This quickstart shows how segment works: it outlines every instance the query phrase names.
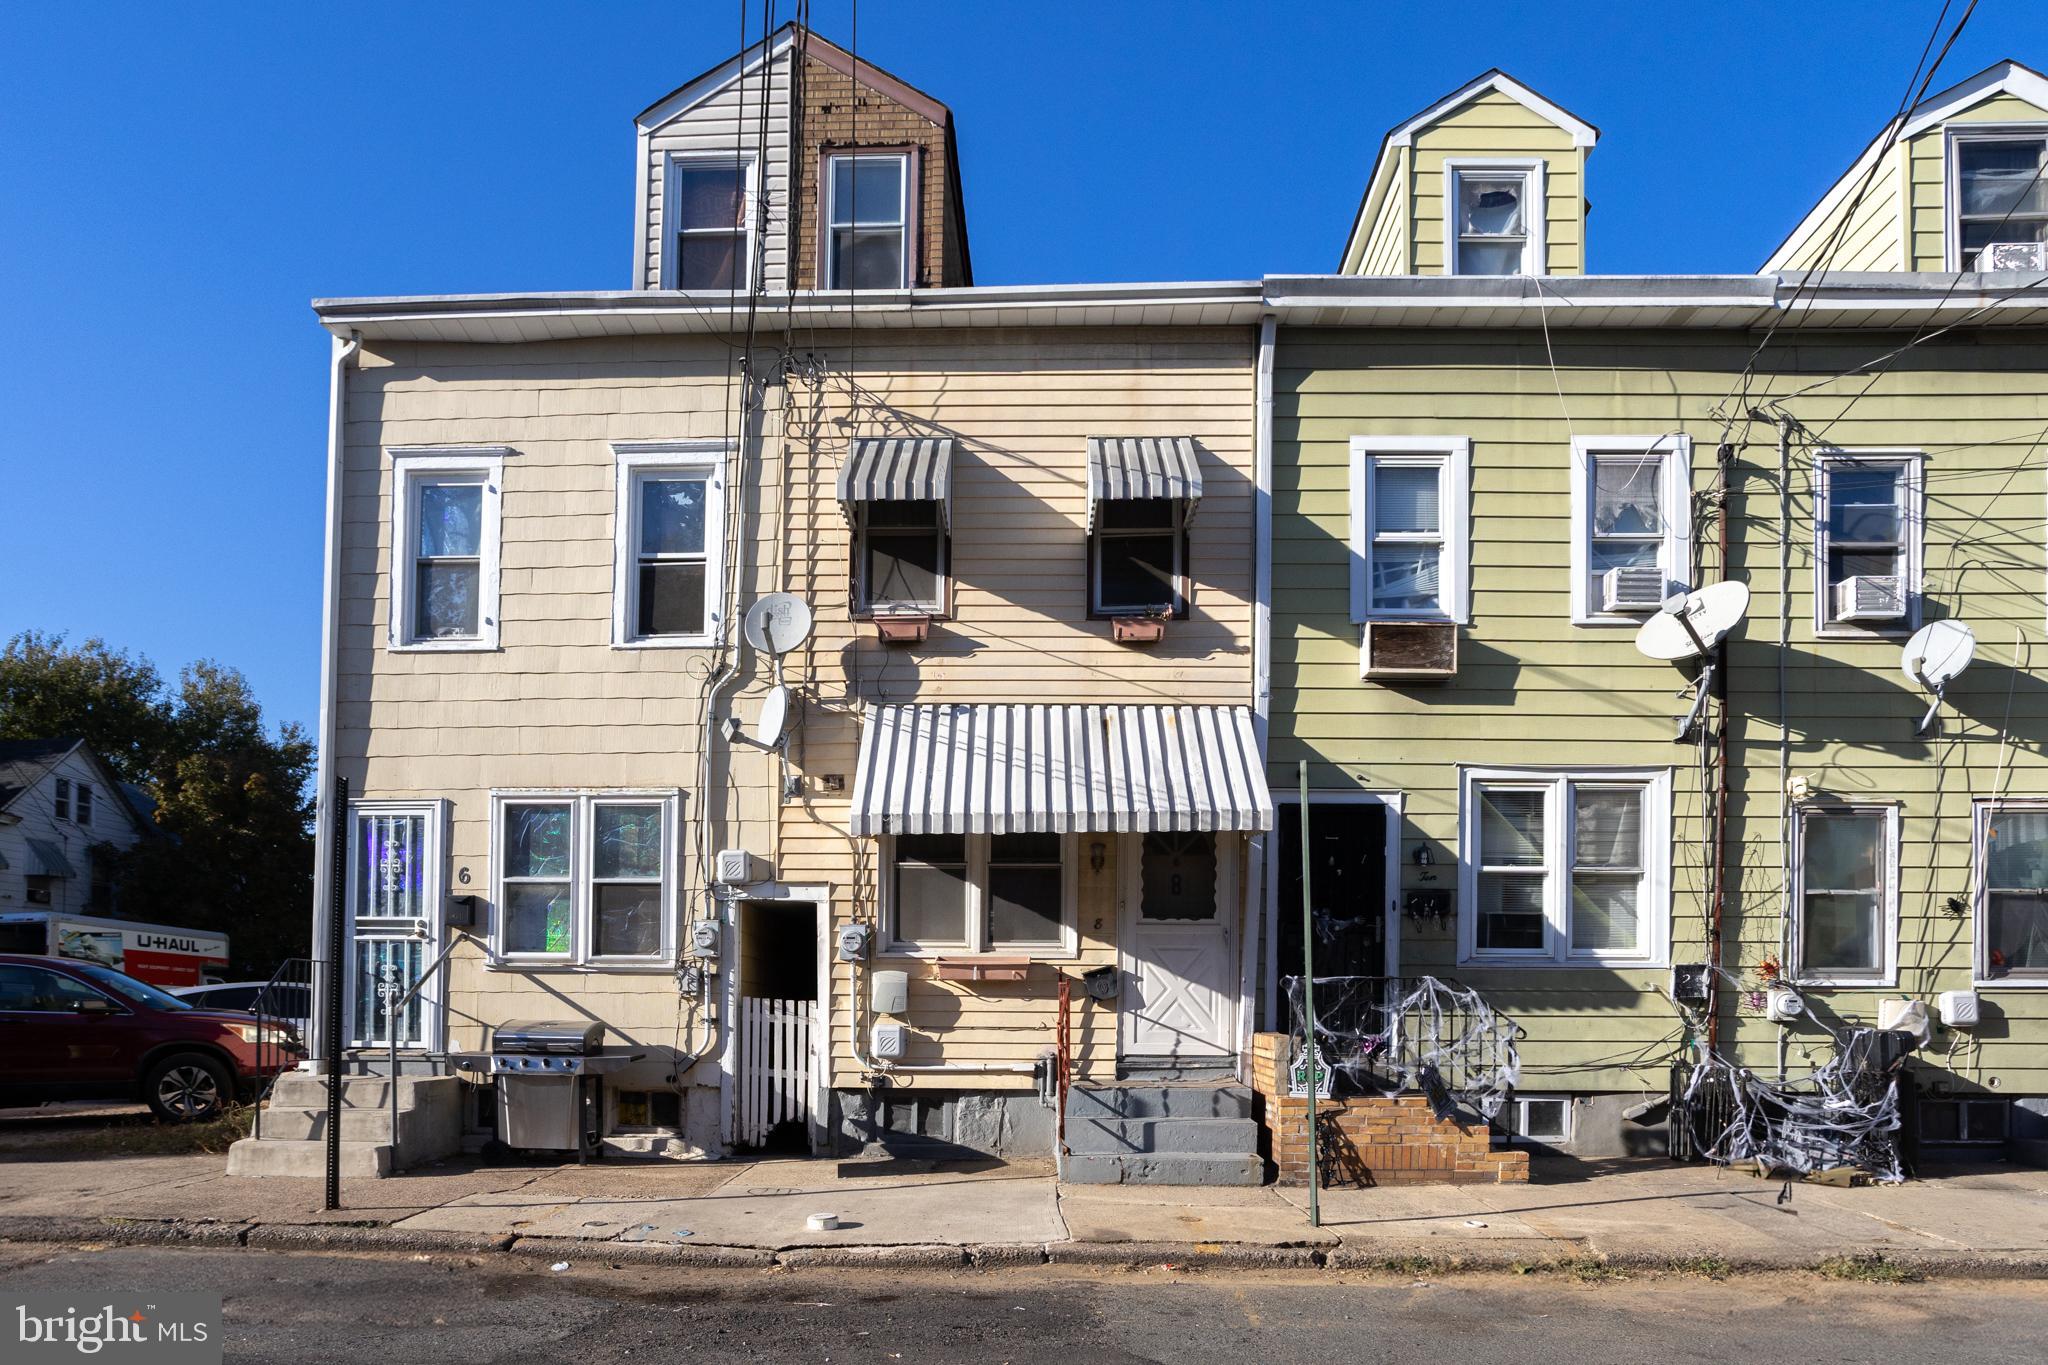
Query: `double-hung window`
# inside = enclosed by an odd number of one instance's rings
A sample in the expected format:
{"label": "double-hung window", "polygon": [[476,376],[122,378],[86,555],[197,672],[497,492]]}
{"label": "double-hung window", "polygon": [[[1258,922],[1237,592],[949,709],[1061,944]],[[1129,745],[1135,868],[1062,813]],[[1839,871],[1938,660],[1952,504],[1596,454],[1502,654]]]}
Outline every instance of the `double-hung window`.
{"label": "double-hung window", "polygon": [[393,470],[390,642],[394,650],[491,649],[498,646],[500,512],[503,459],[512,452],[502,447],[421,447],[390,450]]}
{"label": "double-hung window", "polygon": [[1449,157],[1444,164],[1445,274],[1491,276],[1544,273],[1544,166],[1540,160],[1481,161]]}
{"label": "double-hung window", "polygon": [[71,820],[72,784],[69,779],[60,777],[55,780],[54,808],[56,818],[60,820]]}
{"label": "double-hung window", "polygon": [[2048,243],[2048,135],[2036,130],[2021,134],[2013,130],[1952,130],[1949,134],[1952,217],[1949,234],[1951,269],[1970,271],[1987,268],[1980,258],[1985,247],[1994,243]]}
{"label": "double-hung window", "polygon": [[75,819],[77,824],[89,827],[92,822],[94,795],[91,783],[81,782],[76,786],[75,805]]}
{"label": "double-hung window", "polygon": [[724,442],[615,444],[614,643],[632,646],[699,646],[712,642],[720,620],[724,520],[722,490]]}
{"label": "double-hung window", "polygon": [[706,155],[673,155],[668,159],[663,206],[662,288],[707,291],[743,291],[749,286],[752,251],[755,159],[743,152]]}
{"label": "double-hung window", "polygon": [[967,954],[989,952],[1058,956],[1073,952],[1073,937],[1067,907],[1072,903],[1070,837],[1054,833],[1016,833],[992,835],[938,834],[896,836],[889,843],[884,873],[889,949],[900,953]]}
{"label": "double-hung window", "polygon": [[670,959],[676,894],[678,797],[672,792],[574,793],[522,792],[492,794],[496,879],[493,950],[505,965],[647,967]]}
{"label": "double-hung window", "polygon": [[1099,616],[1145,613],[1178,614],[1184,612],[1185,552],[1184,501],[1170,498],[1106,499],[1096,507],[1096,523],[1090,541],[1090,612]]}
{"label": "double-hung window", "polygon": [[1469,513],[1469,442],[1464,438],[1413,437],[1407,438],[1354,437],[1351,443],[1352,603],[1354,621],[1413,619],[1463,621],[1467,620],[1467,529]]}
{"label": "double-hung window", "polygon": [[885,499],[862,503],[858,512],[856,543],[856,611],[942,615],[946,613],[947,555],[949,543],[943,504],[935,499]]}
{"label": "double-hung window", "polygon": [[1471,911],[1460,917],[1460,962],[1471,965],[1659,964],[1668,955],[1670,858],[1669,776],[1665,771],[1557,773],[1516,770],[1466,770],[1461,795],[1461,900]]}
{"label": "double-hung window", "polygon": [[832,289],[896,289],[909,287],[913,272],[910,220],[911,159],[909,153],[860,151],[827,156],[824,180],[827,186],[825,254],[825,287]]}
{"label": "double-hung window", "polygon": [[1911,630],[1918,624],[1923,526],[1923,460],[1918,451],[1833,451],[1818,454],[1814,465],[1816,629],[1826,633],[1849,634]]}
{"label": "double-hung window", "polygon": [[1793,974],[1796,981],[1816,985],[1862,984],[1889,985],[1895,977],[1899,814],[1897,806],[1802,806],[1795,809]]}
{"label": "double-hung window", "polygon": [[1690,441],[1680,434],[1654,437],[1580,437],[1572,443],[1572,613],[1575,623],[1637,623],[1669,594],[1690,585]]}
{"label": "double-hung window", "polygon": [[2036,801],[1981,802],[1976,806],[1977,878],[1976,980],[2004,985],[2048,985],[2048,802]]}

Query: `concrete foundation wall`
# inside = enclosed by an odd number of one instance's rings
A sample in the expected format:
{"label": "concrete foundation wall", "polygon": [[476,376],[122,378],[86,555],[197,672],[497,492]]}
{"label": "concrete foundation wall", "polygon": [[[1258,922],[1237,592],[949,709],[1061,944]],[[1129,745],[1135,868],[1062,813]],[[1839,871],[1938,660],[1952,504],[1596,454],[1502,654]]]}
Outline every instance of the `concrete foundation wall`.
{"label": "concrete foundation wall", "polygon": [[829,1117],[833,1153],[844,1156],[885,1154],[905,1156],[954,1157],[1050,1158],[1054,1153],[1055,1111],[1044,1104],[1035,1092],[992,1092],[970,1093],[840,1090],[832,1092]]}

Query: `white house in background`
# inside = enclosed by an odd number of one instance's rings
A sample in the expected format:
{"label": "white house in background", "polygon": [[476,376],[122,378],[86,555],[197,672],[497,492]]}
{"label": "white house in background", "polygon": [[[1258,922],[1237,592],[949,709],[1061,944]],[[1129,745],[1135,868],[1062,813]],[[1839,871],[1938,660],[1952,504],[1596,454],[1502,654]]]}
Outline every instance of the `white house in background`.
{"label": "white house in background", "polygon": [[97,874],[100,847],[123,851],[151,833],[154,827],[136,805],[145,798],[123,784],[103,760],[76,738],[0,740],[0,910],[43,909],[78,912],[111,910],[111,889],[104,876]]}

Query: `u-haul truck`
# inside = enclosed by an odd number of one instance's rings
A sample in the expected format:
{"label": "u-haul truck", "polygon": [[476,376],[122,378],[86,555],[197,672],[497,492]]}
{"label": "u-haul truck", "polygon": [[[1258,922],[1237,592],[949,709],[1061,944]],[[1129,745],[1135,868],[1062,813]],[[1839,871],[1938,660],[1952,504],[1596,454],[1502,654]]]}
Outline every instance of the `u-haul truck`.
{"label": "u-haul truck", "polygon": [[229,940],[226,935],[154,924],[45,911],[0,912],[0,952],[60,957],[107,966],[159,987],[170,988],[198,985],[209,979],[222,979],[229,965]]}

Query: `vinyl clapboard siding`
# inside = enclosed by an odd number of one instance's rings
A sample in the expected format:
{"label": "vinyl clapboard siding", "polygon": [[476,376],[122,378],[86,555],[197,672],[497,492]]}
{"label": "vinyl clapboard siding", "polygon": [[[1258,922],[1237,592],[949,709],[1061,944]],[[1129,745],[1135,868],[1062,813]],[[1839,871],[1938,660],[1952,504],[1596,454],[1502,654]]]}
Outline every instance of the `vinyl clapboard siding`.
{"label": "vinyl clapboard siding", "polygon": [[1950,117],[1944,125],[1929,129],[1908,140],[1907,149],[1910,183],[1910,243],[1914,270],[1947,271],[1947,217],[1946,126],[1979,123],[2041,123],[2048,120],[2048,111],[2012,94],[2000,93]]}
{"label": "vinyl clapboard siding", "polygon": [[1410,148],[1396,147],[1388,150],[1393,162],[1388,174],[1387,188],[1366,238],[1362,257],[1355,273],[1369,275],[1390,275],[1410,273],[1411,230],[1410,225]]}
{"label": "vinyl clapboard siding", "polygon": [[[1700,960],[1706,942],[1696,753],[1670,743],[1683,673],[1637,655],[1627,628],[1573,626],[1568,618],[1570,436],[1686,432],[1694,438],[1694,489],[1710,488],[1719,425],[1708,418],[1756,346],[1755,336],[1554,334],[1559,368],[1553,381],[1539,335],[1283,330],[1276,377],[1274,690],[1271,777],[1291,787],[1298,759],[1310,759],[1314,784],[1406,793],[1405,847],[1427,841],[1442,864],[1456,863],[1458,765],[1672,767],[1674,776],[1672,960]],[[1953,687],[1941,738],[1924,744],[1910,737],[1925,700],[1898,675],[1899,639],[1818,639],[1813,624],[1810,462],[1802,448],[1794,458],[1787,693],[1794,771],[1834,798],[1902,802],[1900,992],[1918,997],[1971,984],[1971,918],[1944,911],[1947,896],[1969,897],[1972,798],[2048,794],[2048,692],[2039,686],[2047,481],[2036,447],[2045,420],[2041,336],[1961,333],[1920,346],[1883,375],[1827,435],[1844,446],[1913,446],[1927,451],[1927,615],[1963,615],[1980,637],[1979,663]],[[1361,434],[1463,435],[1472,438],[1472,625],[1462,633],[1460,673],[1446,685],[1397,688],[1361,681],[1356,630],[1348,624],[1348,440]],[[1779,952],[1776,432],[1759,425],[1741,450],[1730,568],[1754,593],[1745,631],[1732,647],[1732,846],[1743,850],[1726,922],[1725,962],[1748,977]],[[1654,1089],[1662,1074],[1618,1065],[1668,1057],[1681,1031],[1663,970],[1458,969],[1452,933],[1404,924],[1404,970],[1452,972],[1527,1027],[1525,1088]],[[1987,1026],[1958,1055],[1959,1079],[2016,1094],[2048,1094],[2048,992],[1987,988]],[[1901,336],[1807,336],[1765,352],[1751,394],[1782,394],[1885,353]],[[1744,1064],[1775,1067],[1776,1029],[1741,995],[1728,1001],[1724,1026]],[[1788,402],[1810,428],[1826,427],[1862,385],[1861,377]],[[1873,1022],[1878,991],[1815,990],[1810,997],[1847,1022]],[[1712,523],[1696,517],[1695,544],[1715,579]],[[1825,1034],[1798,1029],[1794,1048],[1825,1055]]]}
{"label": "vinyl clapboard siding", "polygon": [[770,289],[783,287],[788,278],[789,113],[791,107],[790,50],[784,46],[765,67],[756,66],[655,130],[646,138],[645,189],[646,212],[638,287],[660,288],[666,162],[672,154],[729,154],[742,150],[756,155],[756,213],[768,213],[762,275]]}
{"label": "vinyl clapboard siding", "polygon": [[1901,194],[1910,156],[1905,149],[1895,148],[1886,154],[1874,171],[1851,172],[1850,187],[1841,201],[1828,214],[1805,225],[1773,256],[1772,267],[1794,272],[1812,269],[1878,271],[1907,268],[1905,259],[1907,232]]}
{"label": "vinyl clapboard siding", "polygon": [[1411,229],[1408,258],[1413,274],[1444,274],[1445,158],[1542,158],[1546,168],[1545,224],[1547,255],[1546,274],[1579,274],[1584,269],[1583,150],[1574,146],[1571,135],[1520,103],[1492,90],[1447,113],[1443,118],[1414,134],[1408,189]]}

